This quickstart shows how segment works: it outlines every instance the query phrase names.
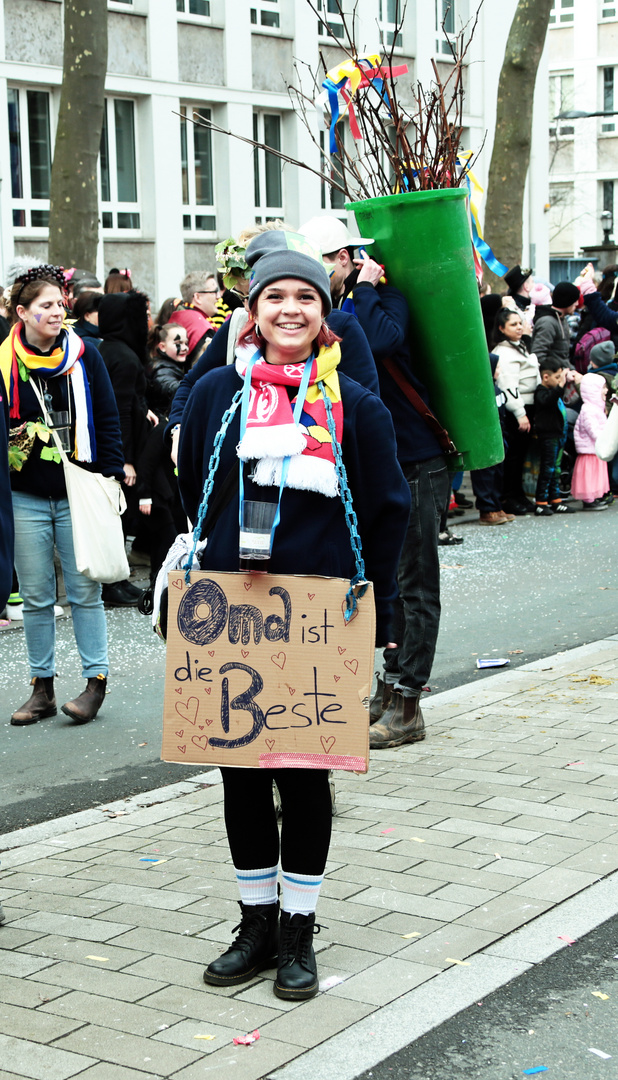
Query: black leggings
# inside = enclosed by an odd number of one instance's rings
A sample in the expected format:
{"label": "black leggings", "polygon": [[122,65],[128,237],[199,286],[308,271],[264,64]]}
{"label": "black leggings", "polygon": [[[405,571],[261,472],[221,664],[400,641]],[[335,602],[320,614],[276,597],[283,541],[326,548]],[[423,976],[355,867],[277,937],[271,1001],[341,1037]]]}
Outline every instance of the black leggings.
{"label": "black leggings", "polygon": [[323,769],[279,769],[275,770],[222,767],[226,830],[235,869],[246,870],[276,866],[279,862],[279,833],[272,791],[273,779],[277,782],[282,804],[281,863],[286,872],[317,876],[324,872],[331,837],[332,815],[328,771]]}

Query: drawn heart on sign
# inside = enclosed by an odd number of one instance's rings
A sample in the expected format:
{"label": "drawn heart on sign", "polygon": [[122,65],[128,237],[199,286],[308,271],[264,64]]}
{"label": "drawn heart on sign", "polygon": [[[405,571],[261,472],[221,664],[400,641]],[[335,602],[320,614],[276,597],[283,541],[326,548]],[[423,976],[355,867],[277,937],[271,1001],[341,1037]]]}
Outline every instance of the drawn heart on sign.
{"label": "drawn heart on sign", "polygon": [[197,717],[199,709],[199,699],[195,697],[190,697],[186,703],[180,701],[175,703],[175,710],[182,719],[194,725],[196,724]]}
{"label": "drawn heart on sign", "polygon": [[241,655],[245,658],[249,655],[249,651],[247,650],[241,649]]}
{"label": "drawn heart on sign", "polygon": [[338,682],[340,680],[341,676],[335,675],[334,674],[334,678],[335,682]]}
{"label": "drawn heart on sign", "polygon": [[200,730],[204,730],[204,725],[198,725],[199,729]]}
{"label": "drawn heart on sign", "polygon": [[271,753],[276,741],[273,739],[266,739],[265,741],[268,748]]}
{"label": "drawn heart on sign", "polygon": [[204,750],[207,748],[208,742],[208,736],[192,736],[192,742],[201,749]]}
{"label": "drawn heart on sign", "polygon": [[184,729],[179,730],[181,731],[176,731],[175,733],[177,737],[182,738],[184,733]]}
{"label": "drawn heart on sign", "polygon": [[338,646],[338,651],[341,656],[346,650],[346,648],[344,647]]}
{"label": "drawn heart on sign", "polygon": [[354,659],[355,660],[349,660],[344,662],[344,666],[355,675],[356,675],[358,668],[358,660]]}
{"label": "drawn heart on sign", "polygon": [[334,736],[329,737],[321,736],[320,739],[324,751],[328,754],[334,745],[336,740]]}
{"label": "drawn heart on sign", "polygon": [[183,588],[183,580],[181,579],[176,579],[172,581],[172,585],[174,588],[181,589]]}
{"label": "drawn heart on sign", "polygon": [[248,591],[250,590],[252,586],[252,582],[250,581],[248,582],[244,582],[244,588],[247,592]]}
{"label": "drawn heart on sign", "polygon": [[214,657],[215,653],[215,650],[208,650],[208,655],[212,657]]}
{"label": "drawn heart on sign", "polygon": [[283,671],[286,661],[286,654],[283,652],[279,652],[278,654],[271,656],[271,661]]}
{"label": "drawn heart on sign", "polygon": [[205,724],[209,726],[210,725],[211,725],[213,721],[211,717],[211,719],[205,718]]}
{"label": "drawn heart on sign", "polygon": [[178,695],[182,694],[182,688],[176,688],[175,691]]}
{"label": "drawn heart on sign", "polygon": [[185,754],[186,750],[186,745],[180,746],[180,744],[177,748],[181,753]]}
{"label": "drawn heart on sign", "polygon": [[309,600],[313,600],[315,596],[315,593],[307,593]]}
{"label": "drawn heart on sign", "polygon": [[209,695],[210,695],[212,687],[204,687],[204,691]]}
{"label": "drawn heart on sign", "polygon": [[288,689],[291,696],[293,696],[294,695],[296,691],[295,688],[289,687],[288,685]]}

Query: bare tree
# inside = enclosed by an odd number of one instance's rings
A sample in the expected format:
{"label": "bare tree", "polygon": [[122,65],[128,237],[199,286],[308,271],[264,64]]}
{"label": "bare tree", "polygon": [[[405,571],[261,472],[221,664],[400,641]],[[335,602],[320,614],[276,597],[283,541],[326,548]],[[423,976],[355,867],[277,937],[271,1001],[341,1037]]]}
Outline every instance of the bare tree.
{"label": "bare tree", "polygon": [[52,170],[49,233],[49,258],[52,263],[68,266],[78,266],[94,270],[98,246],[99,216],[97,181],[97,166],[103,117],[105,80],[107,65],[107,0],[64,0],[64,43],[62,88]]}
{"label": "bare tree", "polygon": [[523,199],[530,158],[534,91],[538,67],[543,50],[554,0],[519,0],[508,37],[498,88],[495,138],[489,172],[484,225],[485,238],[502,262],[510,267],[520,262],[522,257]]}

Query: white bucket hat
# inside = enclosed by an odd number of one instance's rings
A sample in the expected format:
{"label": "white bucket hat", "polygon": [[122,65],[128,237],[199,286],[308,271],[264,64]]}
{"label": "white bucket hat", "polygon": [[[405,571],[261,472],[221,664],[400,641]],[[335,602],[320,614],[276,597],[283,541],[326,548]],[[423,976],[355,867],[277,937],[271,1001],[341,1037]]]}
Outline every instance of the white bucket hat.
{"label": "white bucket hat", "polygon": [[339,218],[324,215],[314,217],[301,226],[298,231],[308,239],[323,255],[338,251],[343,248],[355,247],[374,243],[373,238],[365,238],[351,235],[347,227]]}

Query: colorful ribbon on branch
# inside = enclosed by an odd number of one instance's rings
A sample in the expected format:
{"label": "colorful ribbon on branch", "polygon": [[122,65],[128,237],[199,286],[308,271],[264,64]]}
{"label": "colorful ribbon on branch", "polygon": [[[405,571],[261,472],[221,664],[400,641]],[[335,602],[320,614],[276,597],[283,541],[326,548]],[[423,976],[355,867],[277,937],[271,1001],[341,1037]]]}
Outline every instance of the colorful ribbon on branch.
{"label": "colorful ribbon on branch", "polygon": [[468,151],[458,156],[458,165],[461,173],[465,171],[464,182],[467,188],[471,235],[473,244],[476,274],[480,282],[482,278],[482,260],[495,275],[501,277],[507,273],[508,268],[497,259],[489,245],[483,238],[479,218],[479,208],[484,192],[474,173],[467,167],[473,152]]}
{"label": "colorful ribbon on branch", "polygon": [[[329,70],[323,82],[324,94],[319,97],[324,100],[327,95],[331,114],[330,131],[330,154],[337,153],[338,149],[335,134],[336,124],[348,112],[351,134],[356,141],[362,139],[354,108],[353,100],[359,88],[373,87],[388,108],[385,92],[384,79],[391,78],[407,73],[408,69],[406,64],[391,68],[382,66],[380,55],[376,53],[357,57],[357,61],[349,60]],[[340,108],[339,93],[343,99],[344,107]],[[318,108],[321,103],[318,98]]]}

